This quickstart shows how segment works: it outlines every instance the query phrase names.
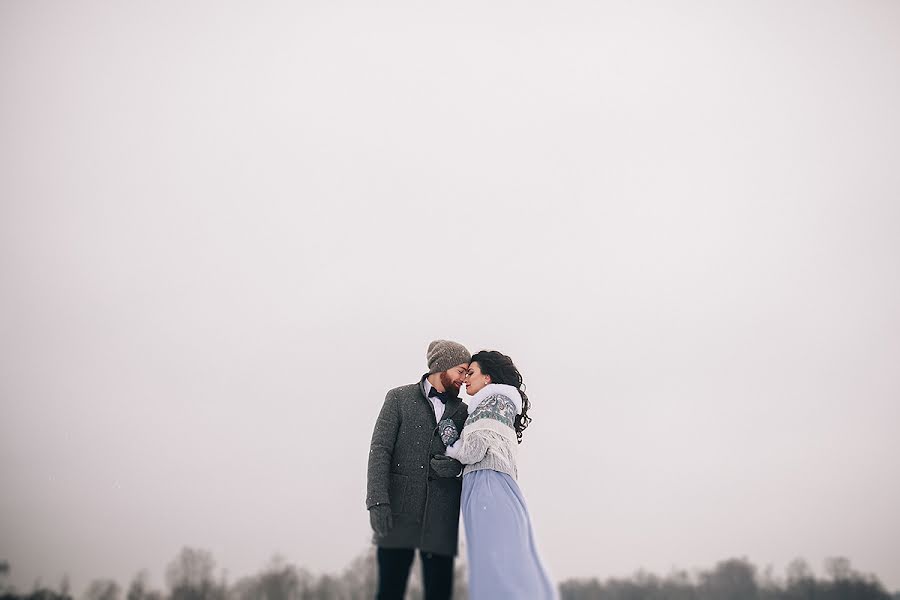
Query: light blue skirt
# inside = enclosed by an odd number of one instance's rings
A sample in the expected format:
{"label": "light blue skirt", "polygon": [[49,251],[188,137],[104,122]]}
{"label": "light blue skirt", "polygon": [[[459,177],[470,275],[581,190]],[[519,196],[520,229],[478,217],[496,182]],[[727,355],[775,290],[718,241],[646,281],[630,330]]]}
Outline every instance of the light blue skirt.
{"label": "light blue skirt", "polygon": [[461,505],[467,542],[469,596],[470,600],[496,600],[517,599],[538,600],[558,598],[556,589],[539,557],[529,516],[523,495],[515,480],[506,473],[485,469],[467,473],[463,478]]}

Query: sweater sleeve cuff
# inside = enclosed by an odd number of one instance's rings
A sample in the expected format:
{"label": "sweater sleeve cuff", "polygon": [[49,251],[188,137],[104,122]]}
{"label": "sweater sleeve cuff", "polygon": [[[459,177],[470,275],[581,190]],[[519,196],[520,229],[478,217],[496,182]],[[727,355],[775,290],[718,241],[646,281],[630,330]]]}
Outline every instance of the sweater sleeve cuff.
{"label": "sweater sleeve cuff", "polygon": [[447,447],[445,454],[450,457],[458,460],[460,447],[459,449],[460,440],[458,440],[452,445]]}

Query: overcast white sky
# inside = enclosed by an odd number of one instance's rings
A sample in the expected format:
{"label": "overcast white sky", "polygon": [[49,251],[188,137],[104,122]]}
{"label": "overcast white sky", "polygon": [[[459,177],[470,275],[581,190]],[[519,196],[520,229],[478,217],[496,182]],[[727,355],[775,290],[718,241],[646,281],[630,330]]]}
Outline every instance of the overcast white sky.
{"label": "overcast white sky", "polygon": [[890,1],[698,2],[43,2],[6,0],[0,6],[0,556],[12,563],[12,582],[27,590],[38,576],[53,586],[67,572],[77,592],[98,576],[126,581],[145,567],[160,586],[165,567],[184,544],[210,550],[231,579],[259,571],[275,553],[314,571],[338,571],[368,546],[364,472],[372,428],[386,390],[418,379],[429,340],[442,337],[511,354],[523,372],[534,409],[521,454],[520,477],[546,560],[556,579],[699,567],[736,555],[781,570],[794,556],[806,557],[820,574],[824,557],[842,554],[895,590],[900,582],[900,6]]}

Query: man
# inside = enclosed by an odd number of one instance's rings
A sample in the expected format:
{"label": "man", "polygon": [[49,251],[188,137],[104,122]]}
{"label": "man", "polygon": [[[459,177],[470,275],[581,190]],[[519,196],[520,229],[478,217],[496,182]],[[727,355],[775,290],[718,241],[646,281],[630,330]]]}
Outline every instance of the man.
{"label": "man", "polygon": [[426,356],[428,371],[418,382],[388,391],[375,426],[369,453],[366,503],[377,549],[378,573],[377,600],[403,600],[415,550],[419,549],[426,600],[449,600],[452,595],[454,559],[457,552],[462,464],[444,455],[445,445],[438,432],[438,423],[449,418],[459,433],[468,415],[468,406],[457,397],[472,355],[461,344],[447,340],[436,340],[429,345]]}

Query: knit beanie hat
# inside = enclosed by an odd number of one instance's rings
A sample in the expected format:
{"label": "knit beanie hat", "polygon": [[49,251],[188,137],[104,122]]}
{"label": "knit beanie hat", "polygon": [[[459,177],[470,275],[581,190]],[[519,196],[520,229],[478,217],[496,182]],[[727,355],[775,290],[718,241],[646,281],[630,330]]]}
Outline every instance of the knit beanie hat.
{"label": "knit beanie hat", "polygon": [[435,340],[429,344],[426,356],[429,370],[429,374],[446,371],[456,366],[470,361],[471,355],[465,347],[458,343],[447,340]]}

